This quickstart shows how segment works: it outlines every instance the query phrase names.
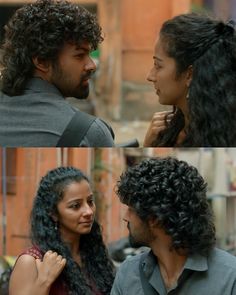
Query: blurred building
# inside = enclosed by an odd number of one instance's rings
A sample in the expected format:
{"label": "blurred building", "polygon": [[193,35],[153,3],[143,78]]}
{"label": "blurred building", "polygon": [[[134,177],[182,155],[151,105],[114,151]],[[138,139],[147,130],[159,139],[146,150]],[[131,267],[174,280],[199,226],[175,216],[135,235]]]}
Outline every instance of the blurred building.
{"label": "blurred building", "polygon": [[204,10],[208,11],[212,13],[223,20],[226,21],[230,19],[236,19],[236,4],[235,0],[224,0],[226,1],[218,0],[192,0],[193,9],[196,10]]}

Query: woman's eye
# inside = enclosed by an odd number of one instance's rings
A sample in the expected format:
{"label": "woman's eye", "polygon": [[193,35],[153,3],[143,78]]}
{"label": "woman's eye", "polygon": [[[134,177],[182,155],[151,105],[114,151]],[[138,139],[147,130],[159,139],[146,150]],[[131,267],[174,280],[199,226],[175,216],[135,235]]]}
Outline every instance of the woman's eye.
{"label": "woman's eye", "polygon": [[88,204],[91,206],[95,205],[94,204],[94,200],[92,199],[88,201]]}
{"label": "woman's eye", "polygon": [[154,65],[156,69],[160,69],[162,67],[160,65],[155,63]]}
{"label": "woman's eye", "polygon": [[80,206],[80,204],[76,203],[77,204],[72,204],[70,208],[74,209],[78,209]]}

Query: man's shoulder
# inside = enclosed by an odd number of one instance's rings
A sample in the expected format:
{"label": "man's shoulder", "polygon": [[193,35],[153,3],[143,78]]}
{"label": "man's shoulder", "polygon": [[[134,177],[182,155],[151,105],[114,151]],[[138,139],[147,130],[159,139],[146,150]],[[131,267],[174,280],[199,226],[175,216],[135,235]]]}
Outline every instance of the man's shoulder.
{"label": "man's shoulder", "polygon": [[113,147],[114,145],[113,137],[113,133],[112,129],[98,118],[81,111],[73,108],[74,112],[73,116],[69,122],[65,127],[58,143],[57,146],[72,146],[77,147],[75,146],[90,147]]}
{"label": "man's shoulder", "polygon": [[140,278],[139,266],[140,260],[143,254],[139,254],[134,256],[126,258],[126,260],[120,265],[116,275],[114,283],[111,291],[111,295],[132,294],[139,295],[143,295],[143,291],[142,288]]}
{"label": "man's shoulder", "polygon": [[218,248],[214,248],[209,256],[209,261],[214,263],[216,265],[220,265],[221,267],[226,266],[224,267],[230,268],[236,271],[236,257],[233,255],[224,250]]}
{"label": "man's shoulder", "polygon": [[99,128],[109,130],[109,131],[112,135],[113,139],[114,137],[114,133],[112,127],[107,122],[102,119],[98,117],[97,116],[94,122],[98,127]]}
{"label": "man's shoulder", "polygon": [[121,264],[119,269],[125,269],[123,268],[130,269],[138,270],[139,265],[140,261],[141,260],[148,255],[149,252],[142,252],[144,253],[137,254],[137,255],[126,258],[126,260]]}
{"label": "man's shoulder", "polygon": [[10,96],[4,92],[0,89],[0,99],[4,101],[6,99],[8,99],[12,97]]}
{"label": "man's shoulder", "polygon": [[97,117],[95,119],[90,126],[85,136],[85,146],[92,146],[109,147],[113,147],[114,145],[114,138],[115,136],[112,127],[107,123],[101,119]]}

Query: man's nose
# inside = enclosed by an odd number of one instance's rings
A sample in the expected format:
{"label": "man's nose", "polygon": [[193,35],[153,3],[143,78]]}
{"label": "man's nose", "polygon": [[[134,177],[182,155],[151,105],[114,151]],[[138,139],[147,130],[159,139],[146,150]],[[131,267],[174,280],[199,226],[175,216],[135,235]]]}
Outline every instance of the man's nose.
{"label": "man's nose", "polygon": [[85,66],[85,69],[86,71],[95,72],[97,67],[96,68],[96,63],[94,61],[90,56],[88,59],[88,61]]}
{"label": "man's nose", "polygon": [[128,222],[128,209],[126,209],[124,214],[123,219],[125,222]]}

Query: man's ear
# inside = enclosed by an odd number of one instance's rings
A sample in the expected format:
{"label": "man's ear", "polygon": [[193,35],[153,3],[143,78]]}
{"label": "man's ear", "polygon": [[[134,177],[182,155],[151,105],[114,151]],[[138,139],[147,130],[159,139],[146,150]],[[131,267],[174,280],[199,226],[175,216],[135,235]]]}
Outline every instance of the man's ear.
{"label": "man's ear", "polygon": [[153,217],[149,217],[148,222],[148,224],[150,227],[151,228],[157,227],[158,223],[158,221],[156,217],[152,216]]}
{"label": "man's ear", "polygon": [[189,88],[192,81],[193,71],[193,67],[194,66],[190,65],[187,70],[186,73],[186,84],[188,88]]}
{"label": "man's ear", "polygon": [[48,73],[51,69],[51,62],[48,60],[42,59],[44,58],[37,57],[33,57],[32,60],[34,64],[36,69],[44,73]]}

